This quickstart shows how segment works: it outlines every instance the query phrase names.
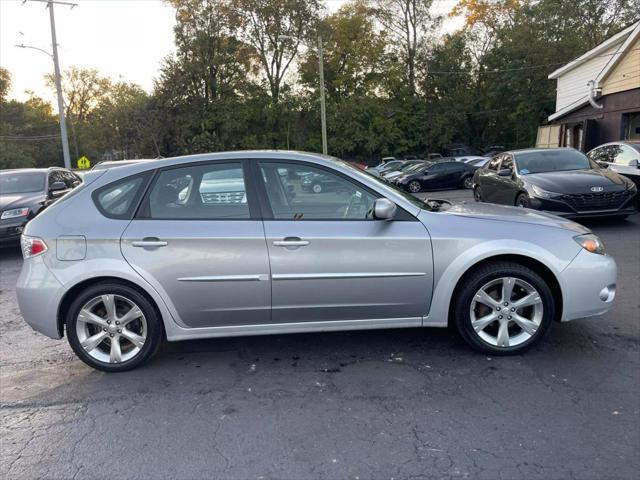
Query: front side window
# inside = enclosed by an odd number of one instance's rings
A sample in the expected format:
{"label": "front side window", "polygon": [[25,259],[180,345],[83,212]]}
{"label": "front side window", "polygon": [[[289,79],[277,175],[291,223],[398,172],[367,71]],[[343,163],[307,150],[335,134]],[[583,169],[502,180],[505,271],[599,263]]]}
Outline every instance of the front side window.
{"label": "front side window", "polygon": [[364,189],[343,177],[322,169],[303,165],[265,162],[260,164],[260,170],[274,218],[284,220],[358,220],[373,219],[373,207],[376,197]]}
{"label": "front side window", "polygon": [[502,164],[500,168],[503,169],[508,169],[513,170],[513,160],[511,156],[508,155],[504,157],[503,158]]}
{"label": "front side window", "polygon": [[148,210],[151,219],[188,219],[201,220],[228,219],[249,219],[250,215],[245,186],[244,174],[240,163],[214,163],[202,165],[195,165],[162,171],[158,177],[150,192]]}

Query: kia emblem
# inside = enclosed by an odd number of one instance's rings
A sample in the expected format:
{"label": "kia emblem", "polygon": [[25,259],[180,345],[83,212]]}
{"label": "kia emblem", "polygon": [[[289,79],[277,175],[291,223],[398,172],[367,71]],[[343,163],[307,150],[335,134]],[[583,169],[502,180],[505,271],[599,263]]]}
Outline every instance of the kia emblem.
{"label": "kia emblem", "polygon": [[589,189],[593,192],[601,192],[603,191],[603,187],[594,186]]}

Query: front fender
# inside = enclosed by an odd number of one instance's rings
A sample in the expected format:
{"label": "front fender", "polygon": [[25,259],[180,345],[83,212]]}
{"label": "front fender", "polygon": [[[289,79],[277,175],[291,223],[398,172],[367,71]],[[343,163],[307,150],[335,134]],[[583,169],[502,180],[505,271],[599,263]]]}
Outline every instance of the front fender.
{"label": "front fender", "polygon": [[[449,308],[453,292],[462,276],[474,266],[488,259],[505,255],[513,255],[525,257],[535,260],[545,265],[553,274],[561,287],[561,292],[564,304],[566,302],[561,273],[579,253],[580,249],[576,249],[574,257],[568,258],[559,258],[548,250],[534,243],[518,240],[500,240],[485,241],[466,249],[460,250],[462,252],[450,260],[447,265],[437,278],[434,278],[434,292],[430,312],[423,320],[423,326],[431,326],[444,327],[448,325]],[[437,253],[434,247],[434,259]]]}

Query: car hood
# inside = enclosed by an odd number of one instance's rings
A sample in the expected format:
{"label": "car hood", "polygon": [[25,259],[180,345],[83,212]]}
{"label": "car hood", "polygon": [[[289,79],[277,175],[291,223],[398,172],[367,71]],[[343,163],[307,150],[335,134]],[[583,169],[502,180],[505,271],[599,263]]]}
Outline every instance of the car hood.
{"label": "car hood", "polygon": [[32,205],[40,203],[45,200],[45,195],[39,191],[34,193],[13,194],[7,195],[0,195],[0,210],[4,210],[21,207],[31,207]]}
{"label": "car hood", "polygon": [[444,213],[461,216],[500,221],[522,223],[553,227],[571,230],[581,234],[591,232],[587,228],[575,222],[544,212],[518,207],[481,203],[464,203],[452,205],[449,209],[443,211]]}
{"label": "car hood", "polygon": [[628,188],[628,184],[622,177],[612,170],[604,169],[587,169],[558,172],[553,172],[530,174],[522,176],[524,182],[538,187],[550,192],[568,194],[591,193],[591,188],[602,189],[603,192],[624,190]]}

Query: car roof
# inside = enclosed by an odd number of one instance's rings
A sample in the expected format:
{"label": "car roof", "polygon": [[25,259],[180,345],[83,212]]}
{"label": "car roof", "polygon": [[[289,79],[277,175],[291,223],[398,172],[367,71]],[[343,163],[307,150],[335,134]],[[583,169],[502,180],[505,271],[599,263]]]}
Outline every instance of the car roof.
{"label": "car roof", "polygon": [[640,140],[620,140],[622,141],[617,141],[609,142],[599,145],[596,147],[593,149],[598,148],[603,146],[620,144],[635,145],[640,145]]}
{"label": "car roof", "polygon": [[575,149],[570,147],[562,147],[558,148],[534,148],[522,149],[510,150],[497,153],[500,154],[509,154],[516,155],[527,153],[544,152],[559,151],[557,152],[574,151],[579,151]]}

